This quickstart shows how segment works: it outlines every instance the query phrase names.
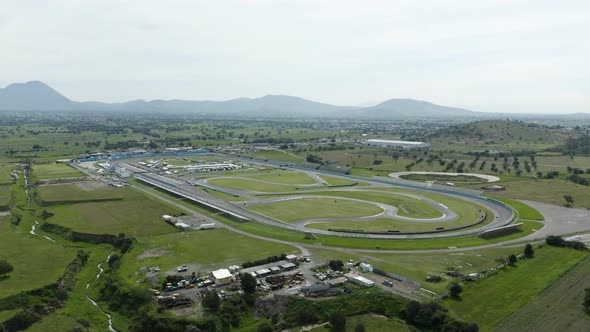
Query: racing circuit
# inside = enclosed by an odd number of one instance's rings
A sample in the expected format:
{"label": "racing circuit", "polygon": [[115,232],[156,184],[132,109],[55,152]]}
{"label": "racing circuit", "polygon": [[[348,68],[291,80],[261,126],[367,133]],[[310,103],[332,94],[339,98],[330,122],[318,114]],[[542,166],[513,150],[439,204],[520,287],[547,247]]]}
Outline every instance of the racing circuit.
{"label": "racing circuit", "polygon": [[[114,163],[133,172],[136,179],[220,212],[242,222],[252,221],[300,232],[343,237],[382,239],[421,239],[444,238],[478,235],[482,232],[513,224],[518,220],[512,208],[502,203],[481,196],[479,191],[435,185],[427,185],[395,178],[379,177],[370,179],[306,169],[293,166],[277,165],[263,161],[241,160],[260,167],[276,169],[281,168],[276,172],[306,174],[314,183],[291,184],[241,175],[228,175],[218,174],[196,179],[183,174],[169,174],[137,164],[139,158],[115,160]],[[448,199],[462,201],[467,204],[479,207],[480,216],[451,227],[440,227],[427,231],[388,231],[370,232],[337,228],[323,229],[308,227],[317,224],[334,222],[349,223],[369,223],[384,219],[420,225],[430,224],[434,226],[440,223],[453,223],[461,218],[460,214],[433,198],[426,196],[439,195]],[[403,199],[415,200],[427,205],[434,217],[421,218],[402,214],[398,206],[379,202],[342,196],[348,194],[365,194],[367,193],[403,196]],[[306,208],[303,202],[312,202],[316,200],[332,200],[337,207],[355,204],[373,212],[368,215],[342,216],[321,215],[330,212],[323,209]],[[293,204],[304,207],[292,212],[306,215],[319,215],[299,219],[287,220],[271,213],[256,211],[274,204]],[[363,182],[363,186],[328,186],[322,175],[337,179]],[[240,201],[228,201],[211,194],[207,190],[217,191],[245,199]],[[266,192],[256,186],[257,182],[268,186],[285,187],[293,190]],[[234,180],[238,185],[218,185],[220,179],[231,184]],[[399,192],[390,192],[386,190],[399,190]]]}

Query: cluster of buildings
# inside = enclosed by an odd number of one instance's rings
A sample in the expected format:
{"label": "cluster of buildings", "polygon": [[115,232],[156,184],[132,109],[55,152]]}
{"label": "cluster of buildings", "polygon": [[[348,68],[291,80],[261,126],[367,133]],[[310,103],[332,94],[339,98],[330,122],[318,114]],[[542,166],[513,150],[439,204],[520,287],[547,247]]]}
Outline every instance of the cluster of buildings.
{"label": "cluster of buildings", "polygon": [[158,169],[162,170],[166,174],[178,173],[177,169],[178,170],[183,170],[189,173],[205,172],[226,171],[236,170],[241,168],[241,166],[230,162],[223,162],[199,163],[188,165],[171,165],[161,160],[148,160],[138,162],[137,164],[144,167],[148,167],[154,169]]}
{"label": "cluster of buildings", "polygon": [[287,255],[285,260],[270,264],[240,270],[240,266],[234,265],[230,266],[226,269],[222,268],[211,272],[214,283],[218,286],[228,284],[234,280],[236,275],[240,273],[247,273],[256,278],[263,278],[268,276],[290,271],[297,269],[298,265],[296,263],[299,257],[295,255]]}

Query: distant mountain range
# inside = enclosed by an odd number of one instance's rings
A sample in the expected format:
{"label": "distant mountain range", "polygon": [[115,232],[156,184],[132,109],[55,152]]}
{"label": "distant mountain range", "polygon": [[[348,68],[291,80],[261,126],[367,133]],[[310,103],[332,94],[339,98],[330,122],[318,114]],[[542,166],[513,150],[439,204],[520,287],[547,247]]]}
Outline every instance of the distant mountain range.
{"label": "distant mountain range", "polygon": [[383,119],[412,118],[486,118],[504,116],[498,113],[491,113],[475,112],[463,109],[433,104],[428,102],[410,99],[391,99],[370,107],[348,106],[338,106],[307,100],[299,97],[280,95],[269,95],[258,98],[240,98],[224,101],[159,100],[137,100],[120,103],[82,102],[72,101],[41,81],[32,81],[25,83],[17,83],[9,85],[0,91],[0,111],[103,111],[148,112],[168,112],[172,113],[185,112],[212,115],[226,115],[260,117],[294,118],[307,117],[350,118]]}

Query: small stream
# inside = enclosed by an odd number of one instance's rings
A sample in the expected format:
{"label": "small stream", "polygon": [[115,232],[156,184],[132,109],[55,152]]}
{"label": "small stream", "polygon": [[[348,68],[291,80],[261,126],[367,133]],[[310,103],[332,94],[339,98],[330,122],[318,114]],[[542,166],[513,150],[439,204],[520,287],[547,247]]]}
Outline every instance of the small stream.
{"label": "small stream", "polygon": [[[113,332],[117,332],[113,327],[111,315],[100,308],[100,307],[96,301],[91,298],[86,294],[86,298],[95,306],[99,308],[108,319],[108,327],[109,331]],[[101,267],[104,263],[108,263],[111,257],[115,252],[113,251],[107,256],[106,260],[102,262],[97,265],[99,272],[96,276],[96,280],[100,279],[101,275],[104,271],[105,270]],[[88,289],[90,285],[94,280],[91,281],[86,284],[86,289]]]}
{"label": "small stream", "polygon": [[29,188],[28,173],[26,170],[24,173],[23,171],[23,175],[25,183],[25,193],[27,197],[27,201],[29,206],[31,205],[31,199],[28,188]]}
{"label": "small stream", "polygon": [[36,225],[39,225],[39,222],[37,221],[35,221],[31,228],[30,234],[34,235],[35,236],[41,236],[48,240],[52,242],[56,242],[55,240],[48,236],[41,234],[37,234],[36,231]]}

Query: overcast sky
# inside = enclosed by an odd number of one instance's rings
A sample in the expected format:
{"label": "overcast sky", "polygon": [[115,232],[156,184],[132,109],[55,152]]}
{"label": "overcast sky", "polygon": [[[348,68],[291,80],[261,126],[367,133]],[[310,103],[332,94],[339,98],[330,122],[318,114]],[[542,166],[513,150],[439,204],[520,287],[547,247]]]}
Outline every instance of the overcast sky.
{"label": "overcast sky", "polygon": [[359,105],[394,98],[411,98],[480,111],[555,113],[590,112],[590,1],[473,1],[311,1],[299,0],[207,1],[13,0],[3,0],[0,9],[0,85],[33,80],[42,80],[73,100],[122,101],[136,99],[197,99],[223,100],[239,97],[257,97],[268,94],[286,94],[339,105]]}

